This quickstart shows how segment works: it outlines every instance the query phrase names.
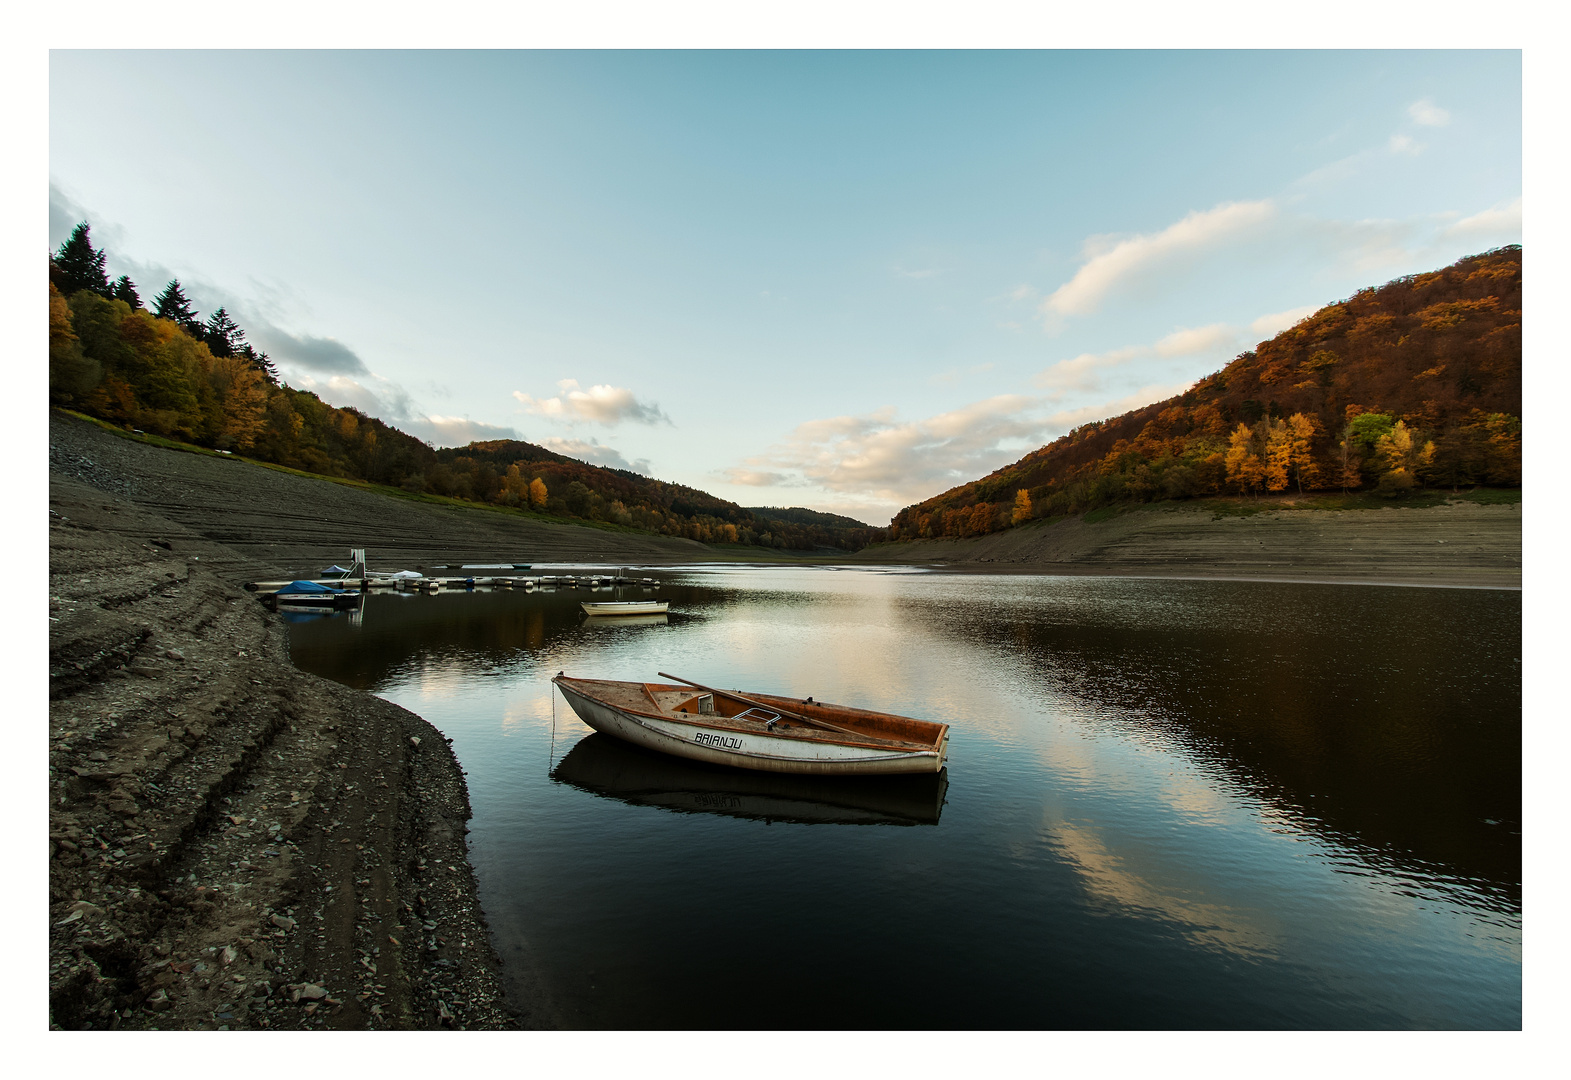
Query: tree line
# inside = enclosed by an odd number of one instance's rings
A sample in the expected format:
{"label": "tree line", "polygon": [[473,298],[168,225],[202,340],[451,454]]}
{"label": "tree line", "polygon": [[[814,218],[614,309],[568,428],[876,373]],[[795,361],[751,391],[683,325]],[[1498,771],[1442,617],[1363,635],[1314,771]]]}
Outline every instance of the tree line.
{"label": "tree line", "polygon": [[591,465],[522,441],[499,440],[440,450],[356,409],[332,407],[312,393],[286,386],[267,353],[255,349],[223,306],[203,318],[177,278],[167,283],[149,310],[129,276],[108,280],[105,251],[93,247],[90,226],[84,221],[49,259],[50,403],[129,428],[304,471],[559,518],[598,522],[704,542],[802,550],[856,550],[887,538],[887,531],[847,520],[777,520],[698,490],[621,470]]}
{"label": "tree line", "polygon": [[1077,514],[1109,504],[1276,492],[1365,491],[1397,499],[1419,488],[1514,487],[1521,483],[1521,248],[1512,245],[1461,260],[1439,271],[1403,277],[1332,304],[1239,357],[1180,396],[1079,428],[992,474],[900,511],[890,529],[893,539],[975,536],[1017,526],[1038,518]]}

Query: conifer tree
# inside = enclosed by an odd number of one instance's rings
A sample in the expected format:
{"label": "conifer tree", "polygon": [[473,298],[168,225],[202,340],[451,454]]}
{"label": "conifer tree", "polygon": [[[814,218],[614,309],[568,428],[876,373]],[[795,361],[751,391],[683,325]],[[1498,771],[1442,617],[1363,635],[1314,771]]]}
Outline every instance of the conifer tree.
{"label": "conifer tree", "polygon": [[88,289],[108,299],[113,295],[105,270],[106,253],[93,249],[90,238],[90,227],[85,221],[77,225],[52,259],[52,263],[64,280],[60,290],[67,296],[83,289]]}
{"label": "conifer tree", "polygon": [[221,306],[212,313],[202,329],[201,339],[207,343],[210,351],[216,356],[227,357],[235,355],[244,343],[245,334],[228,314],[225,308]]}
{"label": "conifer tree", "polygon": [[123,275],[114,282],[112,298],[126,303],[134,310],[142,307],[142,303],[134,284],[127,275]]}
{"label": "conifer tree", "polygon": [[236,351],[237,355],[246,359],[254,370],[258,371],[269,384],[278,385],[279,380],[277,368],[271,360],[266,352],[259,352],[247,342],[243,342]]}
{"label": "conifer tree", "polygon": [[155,313],[157,317],[173,321],[191,336],[201,338],[203,329],[198,313],[185,295],[178,279],[172,279],[165,289],[155,300]]}

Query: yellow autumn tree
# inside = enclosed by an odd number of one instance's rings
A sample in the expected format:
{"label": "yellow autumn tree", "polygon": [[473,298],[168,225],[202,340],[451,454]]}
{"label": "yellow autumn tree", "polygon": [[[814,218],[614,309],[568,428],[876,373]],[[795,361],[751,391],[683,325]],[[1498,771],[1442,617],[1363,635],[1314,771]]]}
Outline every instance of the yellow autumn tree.
{"label": "yellow autumn tree", "polygon": [[1229,448],[1224,459],[1228,483],[1235,485],[1242,494],[1251,493],[1262,486],[1265,476],[1265,465],[1256,449],[1254,434],[1247,425],[1241,423],[1229,438]]}
{"label": "yellow autumn tree", "polygon": [[1018,489],[1015,499],[1011,519],[1013,525],[1018,525],[1031,519],[1032,513],[1032,505],[1027,489]]}
{"label": "yellow autumn tree", "polygon": [[1313,441],[1318,431],[1316,418],[1299,413],[1295,413],[1279,424],[1276,434],[1276,452],[1287,474],[1294,480],[1298,491],[1302,494],[1306,480],[1313,487],[1319,478],[1319,469],[1313,458]]}
{"label": "yellow autumn tree", "polygon": [[537,477],[529,483],[529,503],[536,509],[543,509],[546,504],[548,496],[547,487],[541,478]]}
{"label": "yellow autumn tree", "polygon": [[101,378],[101,368],[98,362],[85,356],[79,339],[72,326],[70,309],[66,300],[51,281],[49,288],[49,352],[50,364],[49,379],[51,398],[58,403],[69,403],[85,395],[98,384]]}
{"label": "yellow autumn tree", "polygon": [[1290,462],[1290,448],[1287,425],[1284,421],[1264,418],[1257,425],[1253,442],[1263,447],[1262,462],[1264,487],[1269,491],[1281,491],[1287,487]]}
{"label": "yellow autumn tree", "polygon": [[1402,470],[1416,477],[1419,471],[1431,463],[1435,453],[1433,441],[1426,441],[1420,444],[1417,435],[1406,426],[1405,422],[1398,420],[1393,426],[1391,431],[1377,440],[1376,450],[1390,471]]}
{"label": "yellow autumn tree", "polygon": [[206,378],[215,402],[216,428],[214,443],[221,448],[232,447],[243,451],[250,449],[264,425],[269,388],[262,375],[243,356],[214,357],[209,362]]}
{"label": "yellow autumn tree", "polygon": [[1387,468],[1376,490],[1383,494],[1400,494],[1417,486],[1420,471],[1428,468],[1435,456],[1435,447],[1432,441],[1420,443],[1415,433],[1408,428],[1404,421],[1398,420],[1387,434],[1382,435],[1376,442],[1375,451]]}
{"label": "yellow autumn tree", "polygon": [[529,482],[523,478],[519,464],[516,462],[508,466],[503,479],[503,488],[504,492],[513,496],[524,503],[529,501]]}

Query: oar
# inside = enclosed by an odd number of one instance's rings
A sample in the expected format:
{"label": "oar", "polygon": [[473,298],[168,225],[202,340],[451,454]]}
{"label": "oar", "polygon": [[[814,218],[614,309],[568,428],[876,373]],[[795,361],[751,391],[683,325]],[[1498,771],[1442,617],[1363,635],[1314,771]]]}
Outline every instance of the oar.
{"label": "oar", "polygon": [[720,690],[663,672],[656,672],[661,676],[703,690],[712,694],[716,694],[794,719],[802,723],[827,729],[865,739],[878,737],[791,712],[770,704],[766,704],[733,692]]}

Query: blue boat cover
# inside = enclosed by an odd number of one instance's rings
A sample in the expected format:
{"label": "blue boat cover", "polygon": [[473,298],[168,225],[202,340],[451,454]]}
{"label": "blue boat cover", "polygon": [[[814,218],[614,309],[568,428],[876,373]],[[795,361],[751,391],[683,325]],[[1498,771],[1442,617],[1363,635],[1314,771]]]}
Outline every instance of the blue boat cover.
{"label": "blue boat cover", "polygon": [[350,568],[345,568],[335,564],[327,568],[323,571],[324,575],[331,574],[346,574],[350,573]]}
{"label": "blue boat cover", "polygon": [[319,594],[337,593],[342,591],[307,580],[296,580],[276,591],[278,595]]}

